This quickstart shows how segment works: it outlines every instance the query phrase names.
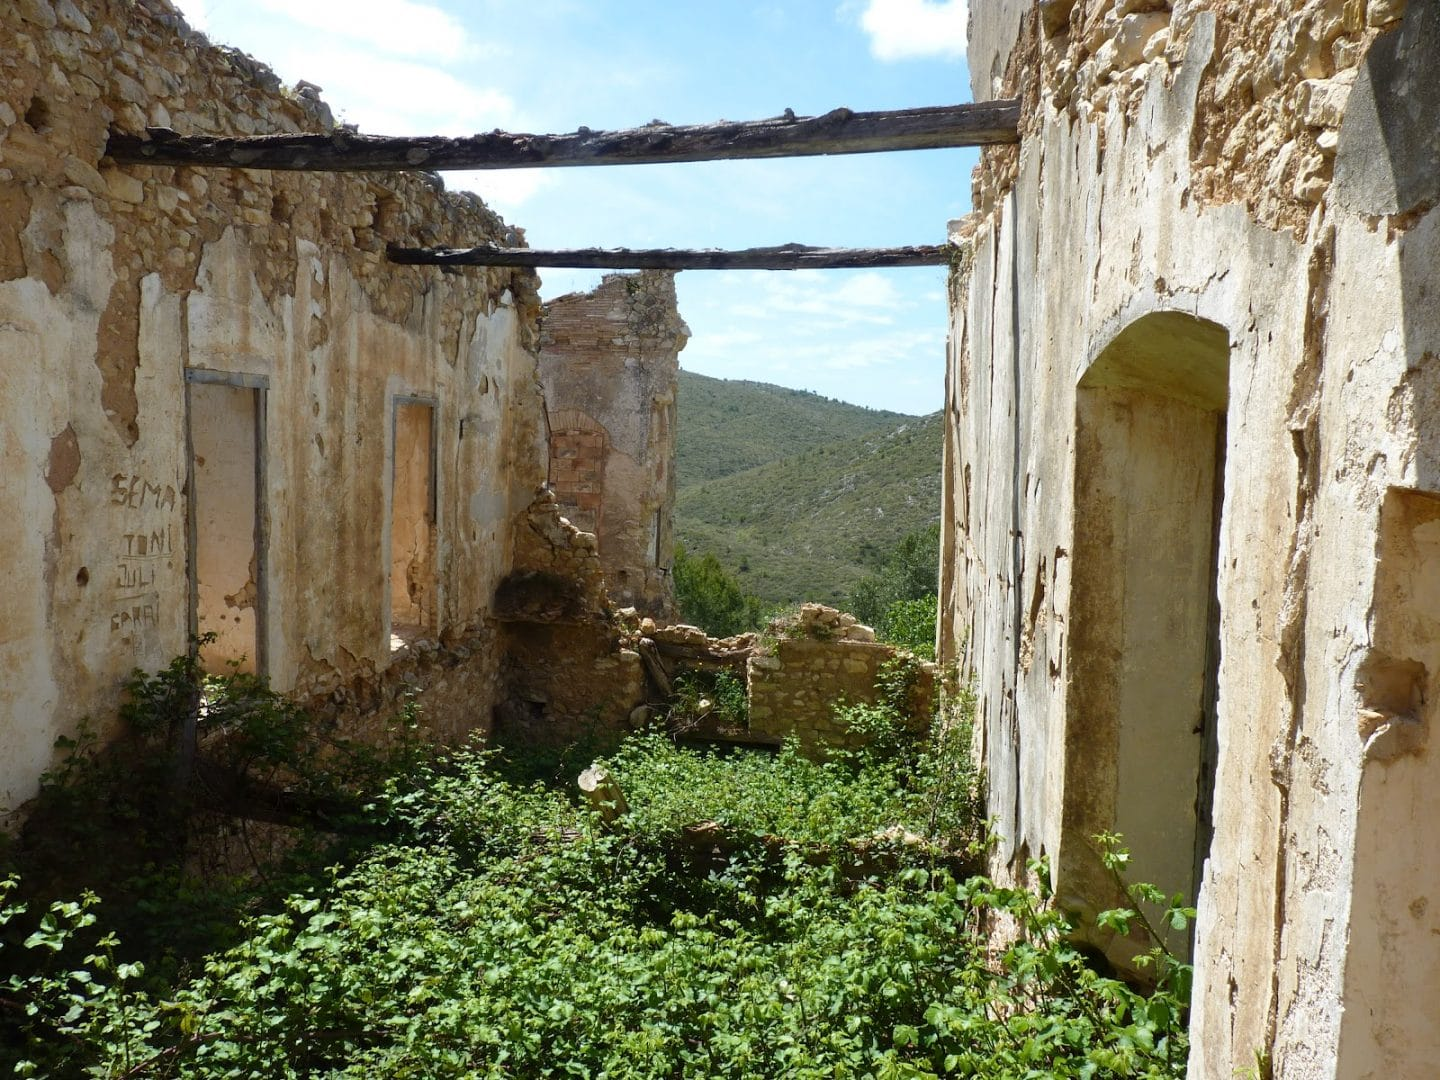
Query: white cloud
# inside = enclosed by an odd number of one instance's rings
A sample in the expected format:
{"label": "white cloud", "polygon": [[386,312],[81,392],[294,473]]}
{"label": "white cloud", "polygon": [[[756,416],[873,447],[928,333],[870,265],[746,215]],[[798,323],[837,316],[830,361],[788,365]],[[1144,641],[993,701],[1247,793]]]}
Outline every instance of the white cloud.
{"label": "white cloud", "polygon": [[487,170],[446,173],[447,187],[457,190],[470,190],[481,196],[485,203],[508,220],[523,223],[516,212],[540,192],[553,186],[557,180],[553,174],[537,169]]}
{"label": "white cloud", "polygon": [[283,56],[270,57],[287,80],[304,79],[322,87],[324,99],[342,120],[358,124],[363,131],[376,134],[426,134],[463,135],[514,125],[519,112],[513,99],[499,90],[472,85],[436,67],[412,61],[381,57],[367,50],[335,46],[319,50],[290,45]]}
{"label": "white cloud", "polygon": [[861,324],[888,325],[894,322],[896,310],[913,306],[890,277],[877,271],[849,273],[812,270],[766,276],[752,289],[752,297],[733,306],[735,314],[748,318],[764,319],[782,316],[793,319],[808,316],[814,321],[836,326]]}
{"label": "white cloud", "polygon": [[869,0],[861,16],[861,25],[869,37],[872,55],[883,61],[929,58],[965,58],[968,10],[967,0]]}
{"label": "white cloud", "polygon": [[398,56],[424,57],[444,62],[458,60],[470,52],[472,47],[462,24],[440,8],[414,0],[258,0],[260,8],[331,35],[350,39],[382,52]]}
{"label": "white cloud", "polygon": [[207,30],[209,21],[208,16],[208,8],[206,0],[182,0],[178,5],[187,23],[194,29],[203,32]]}

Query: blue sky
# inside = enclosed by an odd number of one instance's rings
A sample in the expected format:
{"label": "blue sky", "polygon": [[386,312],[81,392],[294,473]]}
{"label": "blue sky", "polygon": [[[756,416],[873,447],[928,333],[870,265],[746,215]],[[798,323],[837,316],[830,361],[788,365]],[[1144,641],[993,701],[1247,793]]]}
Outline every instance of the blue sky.
{"label": "blue sky", "polygon": [[[271,65],[286,82],[315,82],[339,118],[378,134],[465,134],[493,129],[551,132],[636,126],[657,119],[676,124],[823,112],[842,105],[859,111],[968,101],[963,0],[796,0],[782,3],[739,0],[534,0],[529,5],[493,0],[177,0],[188,17],[218,43],[233,45]],[[794,242],[832,246],[874,246],[944,242],[947,221],[969,210],[970,149],[820,158],[446,174],[447,185],[475,190],[539,247],[740,247]],[[681,366],[709,375],[780,383],[868,406],[921,414],[941,407],[945,340],[944,268],[908,268],[878,271],[684,272],[677,279],[681,311],[693,331]],[[597,283],[599,273],[542,269],[542,294],[549,297]]]}

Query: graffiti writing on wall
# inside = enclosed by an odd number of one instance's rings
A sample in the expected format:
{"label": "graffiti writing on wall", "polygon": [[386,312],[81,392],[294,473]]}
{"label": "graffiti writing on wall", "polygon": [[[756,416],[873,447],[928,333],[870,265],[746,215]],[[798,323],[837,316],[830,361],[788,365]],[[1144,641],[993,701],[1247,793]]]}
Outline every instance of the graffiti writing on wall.
{"label": "graffiti writing on wall", "polygon": [[160,625],[162,602],[157,580],[174,580],[165,572],[174,570],[176,550],[174,521],[177,495],[174,485],[152,482],[143,476],[123,473],[112,477],[110,496],[112,506],[121,511],[123,520],[115,542],[115,570],[112,585],[115,592],[110,622],[111,633],[127,636]]}
{"label": "graffiti writing on wall", "polygon": [[174,509],[176,501],[176,491],[173,486],[152,484],[141,476],[122,474],[113,475],[111,494],[112,504],[138,510],[144,510],[147,506],[156,509]]}

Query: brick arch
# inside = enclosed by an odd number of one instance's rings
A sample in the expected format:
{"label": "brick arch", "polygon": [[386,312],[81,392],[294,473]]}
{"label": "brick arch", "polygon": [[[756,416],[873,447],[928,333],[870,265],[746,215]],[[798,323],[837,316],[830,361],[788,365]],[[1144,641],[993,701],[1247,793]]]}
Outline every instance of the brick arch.
{"label": "brick arch", "polygon": [[549,413],[549,425],[552,435],[556,433],[597,433],[603,436],[607,449],[610,441],[608,431],[601,423],[580,409],[560,409]]}
{"label": "brick arch", "polygon": [[581,530],[601,535],[604,505],[604,476],[610,441],[608,429],[579,409],[562,409],[550,414],[549,465],[548,478],[563,515]]}

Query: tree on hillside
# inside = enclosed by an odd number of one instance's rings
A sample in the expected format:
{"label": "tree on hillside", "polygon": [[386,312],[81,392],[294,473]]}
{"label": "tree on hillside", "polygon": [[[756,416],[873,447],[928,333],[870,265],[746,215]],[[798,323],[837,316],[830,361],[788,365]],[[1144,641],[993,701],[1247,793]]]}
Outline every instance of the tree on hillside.
{"label": "tree on hillside", "polygon": [[939,523],[906,535],[884,558],[878,571],[860,580],[851,590],[848,609],[863,622],[877,627],[887,611],[896,602],[920,599],[938,593],[939,537]]}
{"label": "tree on hillside", "polygon": [[874,627],[880,639],[912,650],[919,656],[933,657],[938,593],[939,524],[908,534],[884,558],[878,571],[860,580],[852,590],[848,603],[849,611],[863,622]]}
{"label": "tree on hillside", "polygon": [[764,616],[763,602],[757,597],[744,591],[738,581],[726,571],[717,558],[711,553],[696,557],[689,555],[681,544],[676,546],[673,571],[676,602],[682,618],[714,637],[725,637],[758,628]]}

